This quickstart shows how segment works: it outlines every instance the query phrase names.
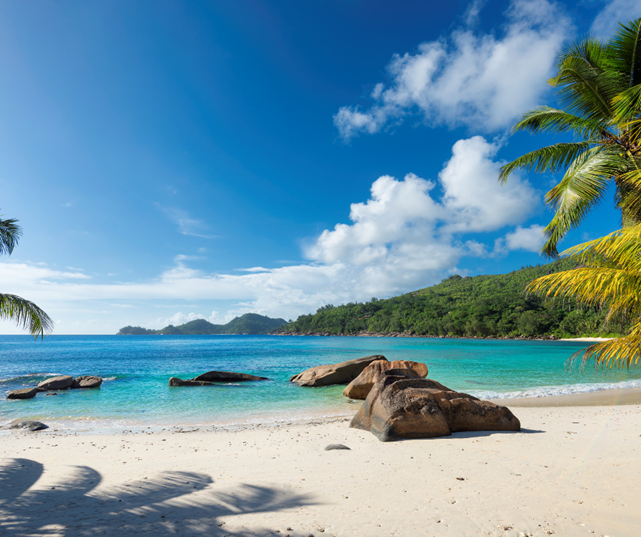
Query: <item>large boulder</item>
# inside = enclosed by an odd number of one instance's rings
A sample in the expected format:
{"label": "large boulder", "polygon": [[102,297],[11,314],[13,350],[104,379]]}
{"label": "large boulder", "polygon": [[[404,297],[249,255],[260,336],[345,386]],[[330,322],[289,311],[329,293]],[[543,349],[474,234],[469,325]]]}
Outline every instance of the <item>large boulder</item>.
{"label": "large boulder", "polygon": [[456,392],[432,380],[416,378],[410,369],[391,369],[381,373],[363,404],[351,422],[350,427],[370,431],[382,441],[448,436],[453,432],[490,430],[497,431],[520,431],[520,422],[508,408],[478,399],[468,394]]}
{"label": "large boulder", "polygon": [[408,369],[413,371],[418,378],[426,378],[428,373],[426,364],[411,361],[401,360],[390,362],[386,360],[378,360],[370,364],[362,371],[360,375],[350,382],[343,392],[343,395],[352,399],[365,400],[378,377],[382,372],[390,369]]}
{"label": "large boulder", "polygon": [[199,375],[192,380],[196,381],[219,382],[234,382],[253,381],[270,380],[267,378],[243,373],[219,371],[211,371],[206,373]]}
{"label": "large boulder", "polygon": [[81,376],[75,378],[71,386],[72,389],[84,389],[99,388],[104,380],[101,377],[89,375]]}
{"label": "large boulder", "polygon": [[169,378],[169,387],[177,387],[200,386],[213,386],[214,382],[200,381],[193,379],[189,379],[185,380],[174,377]]}
{"label": "large boulder", "polygon": [[347,384],[359,376],[364,369],[374,361],[388,361],[383,355],[374,355],[335,364],[323,365],[311,368],[297,375],[291,376],[290,381],[301,386],[314,387],[324,386],[338,384]]}
{"label": "large boulder", "polygon": [[48,379],[39,383],[38,387],[41,391],[54,390],[62,390],[70,388],[73,382],[73,376],[63,375],[65,376],[59,376]]}
{"label": "large boulder", "polygon": [[7,395],[7,399],[30,399],[35,397],[40,390],[35,387],[27,388],[10,391]]}
{"label": "large boulder", "polygon": [[45,424],[39,421],[25,420],[17,419],[12,421],[9,427],[11,429],[22,429],[32,431],[36,431],[45,429],[50,428]]}

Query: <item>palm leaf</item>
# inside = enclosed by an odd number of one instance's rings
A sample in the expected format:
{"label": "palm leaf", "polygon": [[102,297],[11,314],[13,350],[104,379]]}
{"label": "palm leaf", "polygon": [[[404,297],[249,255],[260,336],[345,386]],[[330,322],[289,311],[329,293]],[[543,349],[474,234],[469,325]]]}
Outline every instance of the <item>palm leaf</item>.
{"label": "palm leaf", "polygon": [[53,329],[54,322],[46,313],[35,304],[18,296],[10,294],[0,294],[0,319],[13,321],[20,327],[27,330],[35,337],[43,337],[45,333],[50,333]]}
{"label": "palm leaf", "polygon": [[0,255],[10,255],[12,252],[22,234],[22,230],[17,224],[18,220],[14,219],[5,219],[7,220],[0,219]]}
{"label": "palm leaf", "polygon": [[592,138],[602,135],[606,131],[608,125],[596,120],[582,117],[561,110],[546,106],[541,106],[524,114],[520,120],[515,124],[512,130],[513,133],[520,131],[528,131],[532,133],[537,133],[541,131],[548,132],[559,133],[571,131],[584,138]]}
{"label": "palm leaf", "polygon": [[561,102],[568,106],[570,112],[587,118],[610,121],[612,116],[611,99],[618,93],[606,73],[607,65],[607,54],[604,46],[598,40],[588,38],[571,44],[562,51],[557,62],[558,73],[555,77],[549,80],[549,84],[556,88]]}
{"label": "palm leaf", "polygon": [[637,329],[635,333],[628,336],[594,344],[572,355],[568,361],[568,365],[571,369],[578,361],[583,369],[588,362],[593,360],[596,367],[613,368],[628,368],[632,365],[638,364],[641,356],[641,331]]}
{"label": "palm leaf", "polygon": [[629,87],[631,87],[641,84],[641,18],[636,19],[625,23],[621,23],[617,31],[609,42],[607,47],[610,53],[608,55],[608,64],[614,69],[620,73]]}
{"label": "palm leaf", "polygon": [[540,173],[555,172],[565,168],[573,162],[581,155],[590,149],[593,144],[587,140],[583,142],[565,143],[560,143],[545,147],[528,153],[501,167],[499,178],[500,183],[505,183],[510,175],[517,169],[523,169],[527,171],[533,170]]}
{"label": "palm leaf", "polygon": [[544,231],[548,239],[542,252],[551,257],[556,257],[558,254],[556,246],[568,231],[578,226],[586,216],[590,210],[600,202],[607,188],[608,182],[614,174],[620,170],[622,158],[617,152],[606,147],[593,147],[579,154],[568,168],[562,180],[545,195],[545,202],[555,210],[555,215]]}

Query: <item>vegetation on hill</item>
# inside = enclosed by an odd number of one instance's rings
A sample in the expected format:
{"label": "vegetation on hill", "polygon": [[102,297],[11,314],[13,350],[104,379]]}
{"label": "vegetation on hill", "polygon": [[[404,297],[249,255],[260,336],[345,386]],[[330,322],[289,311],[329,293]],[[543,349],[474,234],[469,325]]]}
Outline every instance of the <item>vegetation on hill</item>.
{"label": "vegetation on hill", "polygon": [[574,268],[576,264],[566,258],[547,265],[523,268],[508,274],[467,277],[455,275],[434,286],[385,300],[373,299],[366,303],[352,303],[336,307],[329,305],[320,308],[315,314],[303,315],[293,322],[280,327],[275,333],[288,334],[302,334],[319,333],[335,335],[354,335],[362,332],[381,333],[407,333],[430,336],[495,337],[534,337],[554,335],[560,337],[585,336],[601,336],[624,333],[627,327],[614,319],[606,320],[605,314],[600,309],[581,307],[573,300],[554,300],[526,294],[524,289],[532,280],[551,273]]}
{"label": "vegetation on hill", "polygon": [[117,335],[205,335],[228,334],[248,334],[252,335],[269,333],[287,322],[283,319],[275,319],[257,314],[249,313],[236,318],[224,325],[219,325],[213,324],[203,319],[199,319],[177,326],[170,325],[162,329],[158,330],[148,329],[140,327],[128,326],[121,328]]}

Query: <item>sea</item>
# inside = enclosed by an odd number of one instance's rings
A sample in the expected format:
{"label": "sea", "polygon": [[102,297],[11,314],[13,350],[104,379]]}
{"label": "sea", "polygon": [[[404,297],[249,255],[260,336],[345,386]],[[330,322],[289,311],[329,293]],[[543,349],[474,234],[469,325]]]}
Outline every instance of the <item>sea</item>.
{"label": "sea", "polygon": [[[450,388],[484,398],[535,397],[586,392],[623,387],[641,387],[641,367],[624,370],[566,368],[566,362],[571,355],[589,344],[581,342],[366,337],[262,336],[50,336],[40,340],[21,336],[0,336],[0,427],[17,418],[39,420],[64,430],[108,431],[166,427],[224,427],[254,424],[273,424],[354,415],[360,402],[351,401],[342,395],[343,386],[311,388],[297,386],[288,381],[291,376],[314,366],[339,362],[380,353],[390,360],[409,360],[426,363],[429,377]],[[31,400],[6,400],[6,394],[12,390],[36,385],[47,377],[62,375],[98,375],[105,379],[100,389],[60,391],[54,396],[41,393]],[[262,382],[225,383],[210,387],[168,387],[168,379],[173,376],[186,379],[211,370],[243,372],[270,378]]]}

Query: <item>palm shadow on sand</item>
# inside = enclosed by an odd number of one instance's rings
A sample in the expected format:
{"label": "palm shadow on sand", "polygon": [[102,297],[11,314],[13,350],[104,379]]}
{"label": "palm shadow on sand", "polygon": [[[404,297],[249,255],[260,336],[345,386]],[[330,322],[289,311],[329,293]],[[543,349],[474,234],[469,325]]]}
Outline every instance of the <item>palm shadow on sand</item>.
{"label": "palm shadow on sand", "polygon": [[64,481],[44,489],[33,487],[45,470],[40,463],[27,459],[6,459],[0,462],[0,533],[6,535],[41,535],[84,536],[101,534],[122,536],[132,534],[168,535],[177,534],[222,536],[273,535],[274,529],[253,527],[248,531],[234,532],[226,529],[218,519],[225,516],[274,512],[316,504],[309,495],[297,495],[285,490],[244,484],[231,491],[218,491],[211,487],[213,481],[208,475],[189,472],[165,472],[153,477],[121,485],[96,489],[103,479],[95,469],[84,466],[70,467]]}

